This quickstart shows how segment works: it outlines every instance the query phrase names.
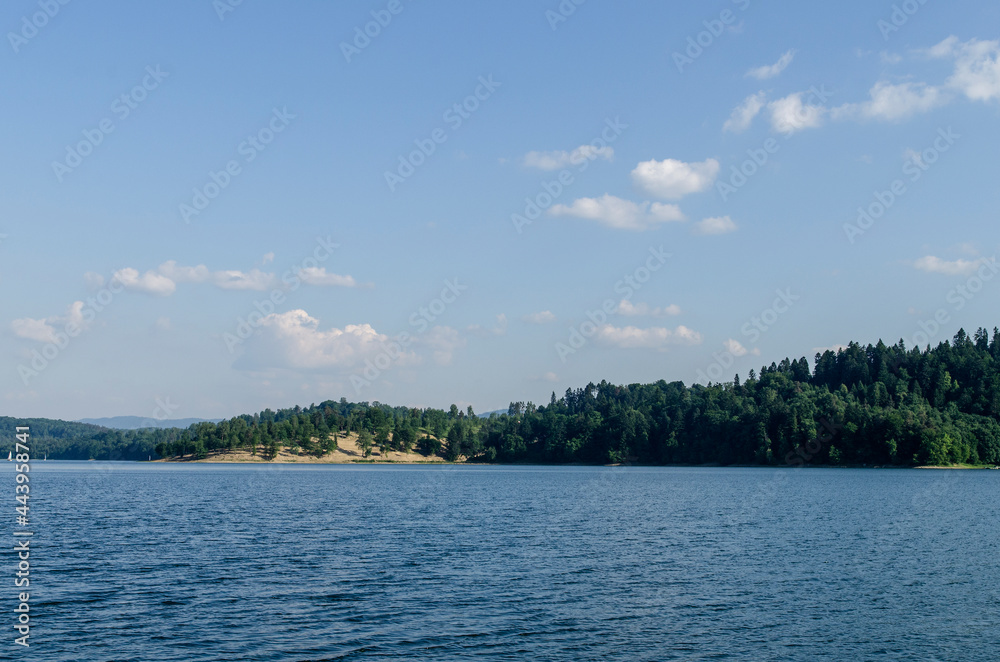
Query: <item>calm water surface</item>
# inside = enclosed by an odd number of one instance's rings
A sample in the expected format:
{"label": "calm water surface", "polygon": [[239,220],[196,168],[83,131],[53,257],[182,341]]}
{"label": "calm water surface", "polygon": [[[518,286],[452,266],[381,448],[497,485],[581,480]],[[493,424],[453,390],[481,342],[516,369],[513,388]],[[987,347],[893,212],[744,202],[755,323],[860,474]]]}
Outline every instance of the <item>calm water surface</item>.
{"label": "calm water surface", "polygon": [[[33,621],[30,655],[2,643],[22,659],[99,661],[508,659],[582,660],[1000,660],[1000,471],[696,469],[692,468],[257,466],[34,462],[31,475]],[[12,623],[14,588],[3,578],[6,621]],[[13,469],[4,462],[2,481],[13,504]],[[13,577],[13,554],[3,564]]]}

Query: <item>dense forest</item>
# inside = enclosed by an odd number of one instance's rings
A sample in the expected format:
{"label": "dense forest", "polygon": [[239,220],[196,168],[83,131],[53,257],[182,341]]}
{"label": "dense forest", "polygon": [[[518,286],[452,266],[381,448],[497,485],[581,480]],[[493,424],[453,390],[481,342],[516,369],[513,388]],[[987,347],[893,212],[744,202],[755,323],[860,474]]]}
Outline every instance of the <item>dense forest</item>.
{"label": "dense forest", "polygon": [[366,447],[440,454],[448,460],[486,462],[796,465],[891,465],[1000,464],[1000,331],[980,329],[971,338],[963,331],[934,348],[856,344],[815,355],[813,369],[805,358],[774,363],[726,383],[685,386],[682,382],[618,385],[603,382],[552,396],[549,404],[511,403],[507,412],[483,418],[452,405],[449,411],[338,401],[245,415],[216,423],[198,423],[185,430],[115,431],[69,423],[29,421],[34,439],[50,442],[49,457],[145,459],[146,455],[203,457],[213,451],[244,448],[267,459],[284,449],[321,456],[332,450],[343,435],[355,432]]}
{"label": "dense forest", "polygon": [[31,457],[42,460],[46,455],[51,459],[76,460],[100,459],[105,460],[147,460],[151,456],[156,459],[155,447],[160,444],[174,442],[189,435],[190,431],[181,429],[160,429],[146,428],[135,430],[117,430],[90,424],[48,419],[21,419],[9,417],[0,417],[0,429],[8,431],[12,441],[15,426],[29,426]]}

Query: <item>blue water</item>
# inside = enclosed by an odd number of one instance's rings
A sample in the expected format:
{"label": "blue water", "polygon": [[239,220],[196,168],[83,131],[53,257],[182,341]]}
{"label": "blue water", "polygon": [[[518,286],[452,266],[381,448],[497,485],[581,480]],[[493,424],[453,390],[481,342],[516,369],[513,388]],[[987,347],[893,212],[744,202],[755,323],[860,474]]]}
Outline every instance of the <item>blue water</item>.
{"label": "blue water", "polygon": [[[33,627],[29,652],[3,641],[3,650],[29,661],[378,660],[430,659],[640,660],[998,660],[1000,652],[1000,472],[975,471],[532,467],[435,467],[167,465],[34,462],[31,487]],[[13,623],[12,581],[1,577],[5,621]],[[13,470],[6,464],[0,484],[7,485],[13,530]],[[13,577],[13,554],[2,565]]]}

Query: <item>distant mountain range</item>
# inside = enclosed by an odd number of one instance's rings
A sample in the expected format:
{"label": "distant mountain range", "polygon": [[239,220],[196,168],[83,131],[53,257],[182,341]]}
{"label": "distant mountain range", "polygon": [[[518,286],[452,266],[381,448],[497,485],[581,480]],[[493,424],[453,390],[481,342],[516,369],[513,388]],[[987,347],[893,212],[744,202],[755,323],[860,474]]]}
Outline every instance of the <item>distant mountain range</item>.
{"label": "distant mountain range", "polygon": [[223,419],[201,419],[197,418],[165,419],[161,420],[134,416],[115,416],[117,417],[93,418],[79,419],[78,422],[100,426],[113,429],[132,430],[147,428],[180,428],[185,429],[194,423],[205,422],[217,423]]}

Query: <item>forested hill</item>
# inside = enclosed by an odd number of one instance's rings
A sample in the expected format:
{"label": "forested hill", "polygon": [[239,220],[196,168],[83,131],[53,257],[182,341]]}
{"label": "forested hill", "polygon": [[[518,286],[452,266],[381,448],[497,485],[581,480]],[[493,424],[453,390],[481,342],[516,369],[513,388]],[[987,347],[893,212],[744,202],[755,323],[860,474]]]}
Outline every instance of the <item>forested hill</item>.
{"label": "forested hill", "polygon": [[80,460],[98,459],[103,460],[146,460],[151,456],[156,459],[154,448],[164,442],[170,443],[190,434],[187,430],[166,429],[117,430],[84,423],[48,419],[0,417],[0,427],[7,442],[8,450],[14,450],[15,426],[28,426],[30,455],[34,459],[42,459],[47,455],[49,459]]}
{"label": "forested hill", "polygon": [[[1000,331],[980,329],[971,338],[963,331],[932,349],[906,348],[903,344],[849,345],[843,350],[815,355],[812,371],[807,359],[785,360],[721,384],[685,386],[681,381],[617,386],[604,381],[552,397],[548,404],[512,403],[506,413],[480,418],[471,410],[408,409],[375,403],[348,403],[346,399],[237,417],[217,423],[199,423],[186,430],[95,431],[88,425],[75,442],[50,431],[49,438],[62,444],[57,457],[105,459],[116,451],[122,458],[141,459],[154,448],[159,454],[204,456],[210,450],[246,448],[270,458],[281,448],[323,456],[343,433],[354,433],[382,449],[441,451],[448,459],[493,462],[688,464],[833,465],[1000,464]],[[31,433],[45,439],[41,423]],[[12,431],[16,419],[4,419]]]}

